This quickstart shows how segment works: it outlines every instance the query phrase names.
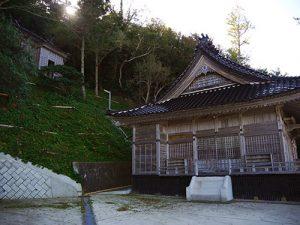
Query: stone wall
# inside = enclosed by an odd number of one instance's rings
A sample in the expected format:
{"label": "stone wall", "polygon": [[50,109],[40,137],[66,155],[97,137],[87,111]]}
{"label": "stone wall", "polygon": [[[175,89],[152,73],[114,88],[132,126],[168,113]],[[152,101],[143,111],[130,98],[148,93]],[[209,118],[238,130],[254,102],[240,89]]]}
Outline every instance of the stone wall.
{"label": "stone wall", "polygon": [[25,163],[18,159],[15,159],[9,155],[6,155],[0,152],[0,199],[20,199],[43,198],[68,197],[77,196],[81,195],[81,185],[77,183],[68,177],[64,175],[60,175],[53,172],[45,168],[41,168],[34,166],[30,163]]}

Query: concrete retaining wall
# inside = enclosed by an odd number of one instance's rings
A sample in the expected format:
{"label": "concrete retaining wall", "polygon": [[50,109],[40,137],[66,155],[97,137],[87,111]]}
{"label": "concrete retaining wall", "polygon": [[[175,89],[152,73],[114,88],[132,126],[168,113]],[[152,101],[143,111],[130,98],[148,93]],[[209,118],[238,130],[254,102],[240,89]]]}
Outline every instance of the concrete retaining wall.
{"label": "concrete retaining wall", "polygon": [[25,163],[18,159],[15,159],[9,155],[6,155],[0,152],[0,199],[20,199],[43,198],[68,197],[78,196],[81,195],[81,185],[77,183],[68,177],[64,175],[60,175],[53,172],[45,168],[41,168],[34,166],[30,163]]}

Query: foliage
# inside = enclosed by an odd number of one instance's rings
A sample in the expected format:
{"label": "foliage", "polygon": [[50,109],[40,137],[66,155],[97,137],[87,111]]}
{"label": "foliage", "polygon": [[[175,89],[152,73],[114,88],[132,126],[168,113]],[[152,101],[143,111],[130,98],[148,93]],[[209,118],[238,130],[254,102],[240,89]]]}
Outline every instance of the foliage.
{"label": "foliage", "polygon": [[101,84],[99,85],[99,67],[103,60],[112,52],[120,46],[120,42],[122,41],[123,37],[121,30],[116,25],[118,14],[114,13],[104,16],[101,21],[100,21],[93,26],[87,37],[89,46],[91,51],[95,54],[95,95],[98,96],[99,88],[101,89]]}
{"label": "foliage", "polygon": [[[123,60],[120,66],[120,72],[125,62],[127,65],[122,73],[124,78],[121,85],[121,78],[119,75],[119,83],[121,88],[128,91],[126,92],[130,95],[135,95],[140,92],[131,85],[139,79],[138,74],[135,70],[135,64],[143,60],[151,54],[154,54],[159,61],[166,67],[170,67],[169,78],[165,80],[163,86],[165,86],[180,74],[184,69],[191,59],[196,42],[196,40],[192,37],[187,37],[175,32],[171,29],[167,27],[160,21],[156,20],[152,20],[149,24],[142,26],[135,24],[130,25],[124,33],[125,37],[123,43],[120,54]],[[141,99],[142,93],[139,98],[135,99]]]}
{"label": "foliage", "polygon": [[237,5],[231,12],[228,16],[227,20],[227,24],[229,27],[228,34],[231,38],[231,42],[232,46],[228,51],[228,53],[231,59],[241,64],[246,64],[249,59],[246,55],[243,55],[242,51],[242,47],[246,45],[249,45],[249,40],[247,36],[248,32],[252,29],[254,28],[250,21],[247,18],[243,13],[243,8]]}
{"label": "foliage", "polygon": [[[41,166],[46,167],[60,173],[76,178],[71,165],[73,161],[89,162],[100,161],[117,161],[130,160],[130,144],[123,135],[112,123],[105,115],[107,104],[106,98],[95,98],[89,91],[87,101],[81,101],[69,96],[65,97],[38,87],[34,86],[32,97],[25,102],[22,103],[18,109],[13,108],[8,111],[0,111],[0,124],[7,124],[17,126],[13,128],[0,128],[0,152],[4,152]],[[112,108],[117,109],[128,107],[123,100],[113,99],[123,103],[122,104],[113,102]],[[52,108],[56,105],[66,105],[74,107],[74,109],[64,109]],[[130,131],[126,130],[126,131],[130,137]]]}
{"label": "foliage", "polygon": [[[132,86],[132,83],[137,79],[135,71],[135,65],[149,55],[153,53],[163,65],[170,68],[170,79],[165,82],[170,82],[180,74],[191,60],[196,42],[193,36],[185,36],[178,33],[166,26],[159,20],[153,20],[147,24],[142,24],[138,19],[138,13],[135,11],[125,13],[112,10],[108,0],[83,0],[79,1],[79,9],[75,16],[69,16],[65,14],[64,9],[66,6],[64,1],[48,0],[25,0],[23,1],[11,0],[4,5],[9,7],[14,6],[13,8],[2,10],[6,16],[13,19],[17,19],[22,26],[36,33],[45,39],[50,40],[58,47],[69,53],[67,64],[76,68],[84,75],[82,85],[104,87],[116,93],[128,96],[136,100],[142,99],[134,96],[138,89],[138,85]],[[99,77],[99,85],[95,85],[98,79],[95,75],[98,69]],[[84,40],[85,48],[81,47]]]}
{"label": "foliage", "polygon": [[31,76],[35,75],[36,71],[32,56],[30,54],[30,43],[26,43],[22,42],[21,36],[13,25],[4,19],[0,19],[0,72],[1,70],[0,77],[0,92],[8,93],[11,99],[17,98],[21,99],[27,95],[29,90],[28,82]]}
{"label": "foliage", "polygon": [[170,68],[168,67],[163,66],[162,64],[157,58],[154,54],[151,54],[141,62],[137,62],[135,71],[136,69],[137,76],[135,77],[135,81],[134,83],[138,85],[139,89],[139,97],[142,98],[145,103],[147,103],[150,101],[156,101],[159,94],[163,89],[166,85],[170,79],[169,74],[170,76]]}
{"label": "foliage", "polygon": [[64,65],[49,65],[51,66],[42,67],[40,71],[41,76],[42,75],[45,75],[49,77],[53,77],[55,73],[56,74],[61,74],[64,78],[69,80],[71,83],[71,81],[75,82],[79,80],[80,80],[81,74],[76,68],[70,66]]}
{"label": "foliage", "polygon": [[78,90],[80,83],[81,73],[79,72],[74,68],[69,66],[61,65],[52,65],[50,66],[44,67],[39,71],[38,85],[49,90],[66,95],[73,95],[78,94]]}

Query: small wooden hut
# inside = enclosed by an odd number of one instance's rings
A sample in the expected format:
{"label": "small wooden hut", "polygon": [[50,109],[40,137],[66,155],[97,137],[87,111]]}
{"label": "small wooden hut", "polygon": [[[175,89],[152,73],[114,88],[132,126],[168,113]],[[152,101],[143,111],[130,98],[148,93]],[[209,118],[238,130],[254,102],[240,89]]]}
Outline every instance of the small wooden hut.
{"label": "small wooden hut", "polygon": [[124,125],[132,127],[133,131],[132,158],[132,171],[134,184],[138,186],[140,181],[159,177],[160,186],[164,178],[190,176],[221,175],[278,174],[291,174],[300,173],[300,163],[298,159],[297,143],[299,147],[300,127],[300,77],[293,77],[271,76],[238,64],[224,57],[216,48],[207,36],[202,36],[196,48],[194,58],[188,67],[174,82],[158,102],[127,110],[115,112],[109,112],[110,117]]}
{"label": "small wooden hut", "polygon": [[42,67],[46,66],[55,65],[63,65],[67,58],[67,53],[66,53],[61,50],[56,46],[54,44],[33,32],[22,26],[19,23],[15,22],[15,25],[17,29],[21,32],[22,36],[22,43],[24,46],[26,48],[34,54],[35,63],[39,69]]}

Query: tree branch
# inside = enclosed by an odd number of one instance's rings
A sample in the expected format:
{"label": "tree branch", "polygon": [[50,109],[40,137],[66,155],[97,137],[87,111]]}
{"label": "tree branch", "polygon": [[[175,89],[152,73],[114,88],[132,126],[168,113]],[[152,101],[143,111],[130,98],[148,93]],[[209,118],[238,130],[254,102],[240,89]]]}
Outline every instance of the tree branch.
{"label": "tree branch", "polygon": [[4,0],[0,2],[0,6],[1,6],[6,3],[10,1],[11,0]]}
{"label": "tree branch", "polygon": [[149,55],[152,51],[152,49],[151,49],[149,50],[148,51],[148,52],[142,54],[131,58],[132,59],[125,60],[126,63],[130,62],[139,58]]}

